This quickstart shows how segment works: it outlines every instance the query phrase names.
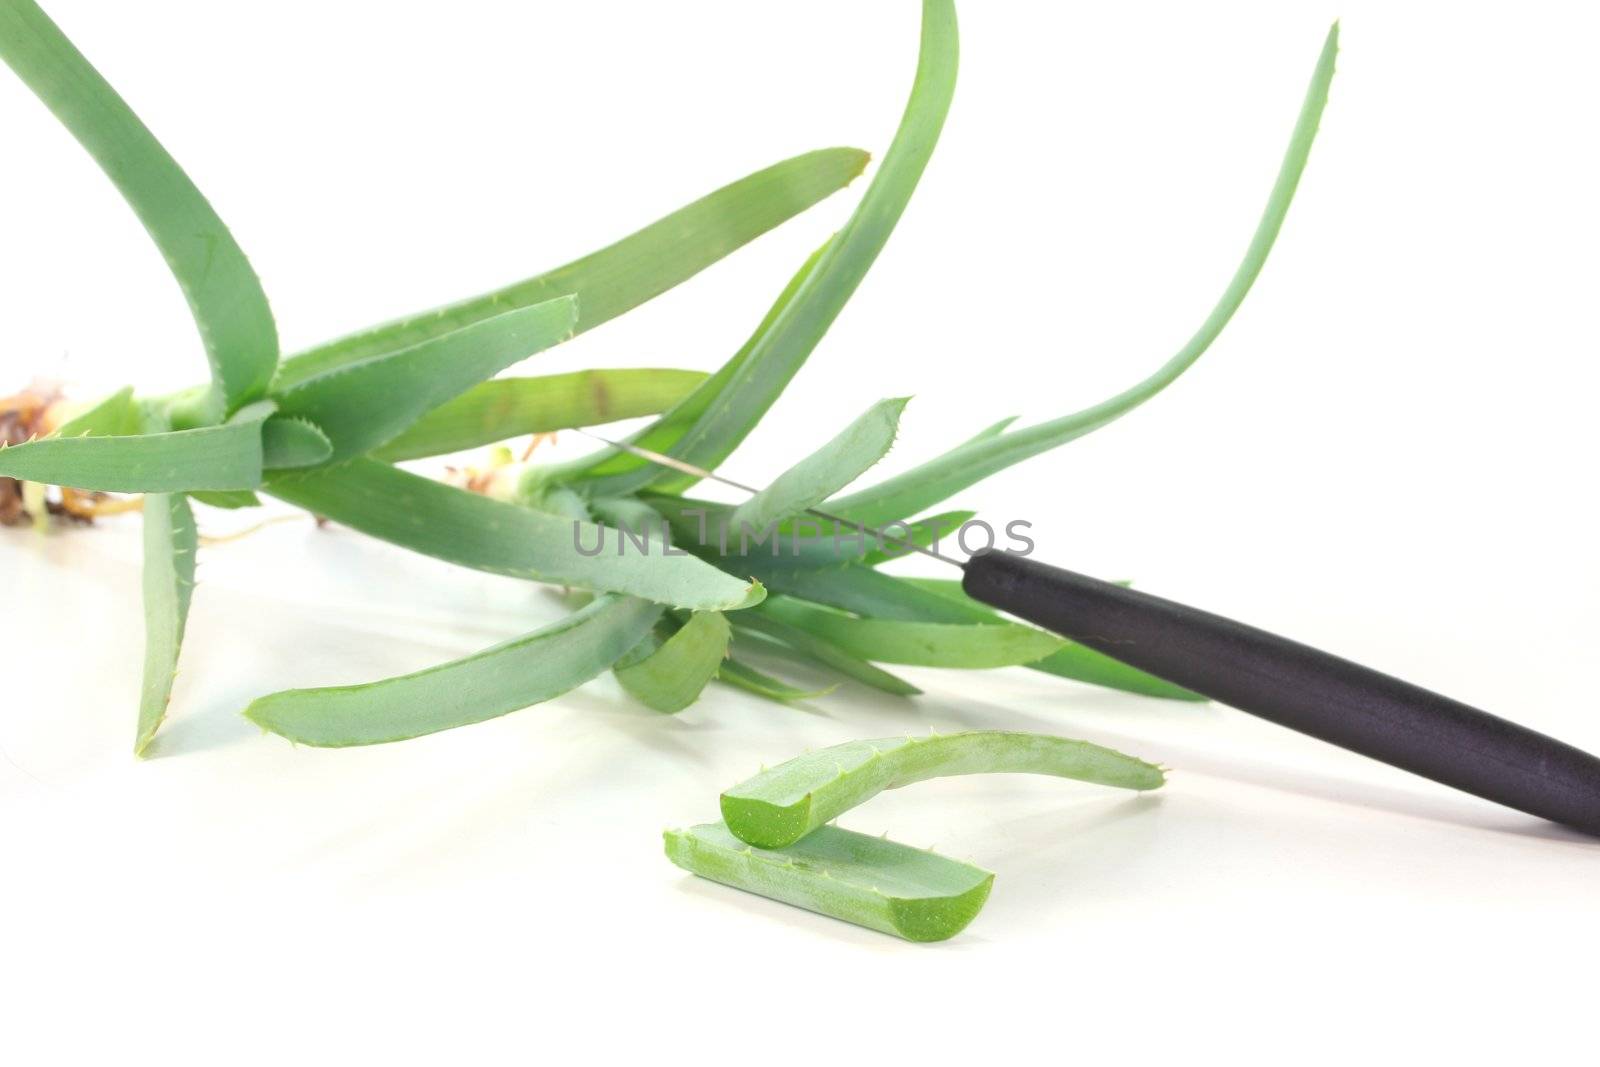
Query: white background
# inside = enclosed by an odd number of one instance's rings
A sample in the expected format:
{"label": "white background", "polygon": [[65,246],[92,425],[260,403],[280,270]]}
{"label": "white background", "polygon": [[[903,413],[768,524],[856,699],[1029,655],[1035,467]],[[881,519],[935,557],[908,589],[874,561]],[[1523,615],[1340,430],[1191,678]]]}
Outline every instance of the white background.
{"label": "white background", "polygon": [[[909,671],[929,695],[904,707],[847,690],[795,711],[719,688],[675,719],[630,706],[610,679],[495,723],[355,752],[295,749],[237,717],[250,698],[278,688],[370,680],[468,653],[557,616],[549,595],[296,521],[206,552],[173,712],[154,760],[130,757],[140,653],[136,520],[48,537],[0,532],[0,790],[0,1038],[15,1063],[110,1057],[499,1062],[565,1054],[812,1059],[878,1051],[1110,1061],[1535,1056],[1590,1044],[1600,851],[1572,835],[1226,711],[1118,696],[1034,674]],[[1347,3],[968,3],[959,96],[924,184],[878,265],[788,393],[725,471],[760,482],[882,395],[917,394],[886,472],[904,468],[1006,414],[1038,420],[1090,404],[1144,375],[1186,339],[1222,288],[1255,222],[1329,21],[1343,15],[1344,47],[1322,135],[1277,250],[1234,325],[1188,377],[1129,419],[960,495],[990,517],[1033,520],[1042,557],[1274,627],[1598,750],[1593,479],[1599,159],[1592,5]],[[524,276],[597,247],[739,175],[814,146],[886,147],[916,59],[917,5],[909,0],[391,4],[54,1],[49,8],[205,189],[265,279],[287,350]],[[713,817],[716,793],[763,763],[854,737],[963,727],[1031,728],[1093,738],[1173,766],[1161,796],[1138,799],[1045,779],[949,780],[877,799],[845,823],[971,859],[998,872],[988,909],[955,941],[916,947],[686,877],[660,856],[660,829]],[[0,77],[3,391],[43,373],[86,395],[131,382],[153,391],[199,380],[205,363],[176,286],[111,186],[18,82]],[[542,372],[599,365],[716,366],[735,349],[796,265],[849,212],[859,185],[656,302],[536,361]],[[227,531],[240,517],[204,511],[205,531]]]}

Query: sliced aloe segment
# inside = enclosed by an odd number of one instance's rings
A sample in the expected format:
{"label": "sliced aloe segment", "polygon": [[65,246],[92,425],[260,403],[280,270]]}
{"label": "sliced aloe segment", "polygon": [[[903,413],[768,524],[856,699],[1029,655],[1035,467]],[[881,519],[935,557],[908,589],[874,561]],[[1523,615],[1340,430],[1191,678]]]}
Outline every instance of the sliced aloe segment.
{"label": "sliced aloe segment", "polygon": [[742,841],[764,848],[782,848],[797,841],[880,792],[936,777],[982,773],[1032,773],[1079,780],[1141,791],[1159,788],[1165,780],[1162,768],[1089,742],[1041,734],[1003,731],[974,731],[954,734],[855,741],[802,755],[761,773],[721,794],[721,811],[727,825]]}
{"label": "sliced aloe segment", "polygon": [[775,851],[754,848],[737,839],[719,822],[664,832],[666,854],[675,865],[701,877],[851,923],[918,942],[940,941],[956,935],[974,919],[988,898],[994,877],[991,872],[920,849],[834,827],[823,827],[787,849]]}

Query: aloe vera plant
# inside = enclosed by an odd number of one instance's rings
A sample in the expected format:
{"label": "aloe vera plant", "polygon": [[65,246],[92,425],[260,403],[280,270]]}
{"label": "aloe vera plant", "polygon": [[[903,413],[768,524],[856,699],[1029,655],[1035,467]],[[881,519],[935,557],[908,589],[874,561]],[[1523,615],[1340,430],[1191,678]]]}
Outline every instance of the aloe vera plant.
{"label": "aloe vera plant", "polygon": [[981,731],[939,736],[890,738],[845,743],[796,757],[725,791],[720,798],[724,821],[665,832],[666,855],[673,863],[701,877],[913,941],[938,941],[960,932],[976,917],[989,895],[995,875],[980,868],[882,838],[871,837],[826,824],[882,790],[945,775],[1018,772],[1053,775],[1143,791],[1161,787],[1166,780],[1162,768],[1088,742],[1034,733]]}
{"label": "aloe vera plant", "polygon": [[[696,478],[610,447],[573,463],[515,468],[488,494],[447,485],[393,465],[533,434],[654,415],[629,441],[705,469],[732,455],[819,345],[888,240],[933,153],[955,89],[958,47],[952,0],[923,0],[919,60],[899,129],[848,222],[802,264],[740,350],[712,374],[663,367],[497,378],[509,367],[648,301],[847,185],[866,168],[866,152],[834,147],[796,156],[734,182],[609,246],[541,275],[279,359],[276,329],[259,280],[221,220],[159,142],[32,0],[0,0],[0,54],[106,171],[160,247],[189,303],[209,359],[209,382],[165,397],[121,391],[75,420],[0,450],[1,506],[10,514],[54,485],[63,492],[145,494],[145,585],[149,649],[135,748],[144,752],[164,714],[190,599],[197,539],[190,505],[254,507],[263,493],[393,544],[470,568],[602,594],[568,620],[428,671],[363,686],[284,692],[253,702],[247,714],[266,729],[307,745],[346,745],[398,740],[482,720],[553,696],[611,669],[627,692],[659,712],[681,711],[714,679],[785,703],[818,695],[755,668],[745,650],[781,651],[843,679],[902,697],[918,690],[877,663],[973,668],[1023,663],[1057,675],[1160,697],[1187,693],[934,589],[883,572],[893,553],[873,547],[841,555],[832,529],[805,532],[802,511],[823,502],[831,513],[876,524],[912,519],[980,478],[1103,426],[1163,390],[1206,350],[1242,302],[1278,234],[1310,150],[1332,76],[1338,29],[1329,34],[1265,212],[1242,263],[1212,314],[1182,350],[1149,379],[1088,410],[1017,430],[1006,419],[909,473],[839,496],[890,448],[905,401],[882,401],[735,511],[686,497]],[[627,552],[640,523],[665,523],[682,541],[696,510],[778,528],[786,559],[734,556],[700,539],[685,552]],[[948,512],[918,520],[911,541],[949,531],[970,513]],[[785,595],[756,611],[769,589]]]}

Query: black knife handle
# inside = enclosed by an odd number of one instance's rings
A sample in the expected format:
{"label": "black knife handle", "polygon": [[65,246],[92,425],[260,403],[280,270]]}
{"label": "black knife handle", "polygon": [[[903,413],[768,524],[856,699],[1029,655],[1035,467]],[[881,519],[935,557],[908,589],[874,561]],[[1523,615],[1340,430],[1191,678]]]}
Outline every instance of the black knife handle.
{"label": "black knife handle", "polygon": [[1600,836],[1600,760],[1570,745],[1430,691],[1313,648],[1216,615],[1014,555],[992,550],[976,553],[966,564],[963,588],[972,597],[1175,684],[1270,721],[1492,801]]}

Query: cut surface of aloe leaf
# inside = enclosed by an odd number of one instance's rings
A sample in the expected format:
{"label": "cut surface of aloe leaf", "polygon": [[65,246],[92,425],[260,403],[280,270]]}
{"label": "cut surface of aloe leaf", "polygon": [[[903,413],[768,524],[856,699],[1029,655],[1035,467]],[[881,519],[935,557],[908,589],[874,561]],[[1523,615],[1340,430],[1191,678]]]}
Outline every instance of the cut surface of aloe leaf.
{"label": "cut surface of aloe leaf", "polygon": [[261,423],[274,411],[271,402],[261,401],[240,411],[226,424],[190,430],[154,432],[133,436],[48,437],[0,449],[0,475],[85,490],[132,493],[165,493],[192,490],[248,490],[261,485],[263,462]]}
{"label": "cut surface of aloe leaf", "polygon": [[[663,451],[705,469],[715,469],[744,439],[785,388],[827,332],[880,253],[910,199],[938,140],[954,91],[958,58],[957,21],[952,0],[924,0],[919,61],[909,100],[898,129],[878,171],[847,223],[794,279],[743,350],[732,360],[728,376],[714,376],[718,389],[680,437]],[[638,461],[594,484],[594,492],[617,496],[651,487],[662,492],[680,492],[695,482],[694,477]],[[592,480],[599,468],[584,473]]]}
{"label": "cut surface of aloe leaf", "polygon": [[734,530],[764,531],[814,506],[857,478],[886,455],[895,440],[900,417],[910,398],[891,398],[876,403],[841,432],[799,463],[780,474],[763,489],[739,505],[732,514],[730,521]]}
{"label": "cut surface of aloe leaf", "polygon": [[143,509],[144,536],[143,591],[146,639],[142,686],[134,749],[137,755],[144,755],[164,719],[169,704],[194,585],[198,536],[192,512],[183,494],[149,494],[145,499]]}
{"label": "cut surface of aloe leaf", "polygon": [[874,930],[919,942],[941,941],[957,934],[975,918],[988,898],[995,876],[986,870],[921,849],[835,827],[824,827],[782,851],[754,848],[739,840],[721,823],[710,823],[664,833],[666,855],[678,867],[704,878]]}
{"label": "cut surface of aloe leaf", "polygon": [[657,414],[689,395],[708,375],[701,371],[647,368],[641,369],[596,369],[538,377],[506,378],[483,382],[432,411],[393,440],[372,452],[373,458],[394,462],[447,454],[501,442],[519,436],[587,426]]}
{"label": "cut surface of aloe leaf", "polygon": [[866,167],[868,153],[852,148],[828,148],[793,157],[723,187],[615,243],[554,270],[489,293],[368,330],[293,356],[283,362],[277,382],[280,389],[339,366],[402,349],[504,312],[572,293],[580,302],[577,332],[586,331],[676,286],[761,235],[849,184]]}
{"label": "cut surface of aloe leaf", "polygon": [[299,743],[321,747],[366,745],[403,740],[494,718],[558,696],[601,674],[649,631],[663,609],[639,599],[605,596],[554,624],[468,657],[408,675],[363,685],[287,691],[260,698],[244,711],[245,716],[265,729]]}
{"label": "cut surface of aloe leaf", "polygon": [[618,531],[501,502],[364,458],[311,471],[272,473],[265,487],[268,493],[304,509],[367,534],[423,554],[482,571],[600,591],[623,593],[690,610],[734,610],[755,604],[765,595],[761,585],[734,577],[690,555],[621,553]]}
{"label": "cut surface of aloe leaf", "polygon": [[186,297],[210,361],[213,378],[229,412],[263,395],[278,362],[276,327],[258,278],[225,225],[182,169],[120,97],[33,0],[8,0],[0,6],[0,54],[97,162],[141,220],[161,252]]}
{"label": "cut surface of aloe leaf", "polygon": [[275,394],[281,414],[312,421],[332,443],[332,461],[350,458],[387,443],[432,410],[515,363],[572,337],[578,311],[575,298],[564,296],[483,320],[402,350],[331,370]]}
{"label": "cut surface of aloe leaf", "polygon": [[731,631],[727,619],[719,612],[694,612],[683,625],[638,661],[614,667],[613,673],[626,692],[654,710],[669,714],[680,711],[692,704],[717,673],[726,655]]}
{"label": "cut surface of aloe leaf", "polygon": [[762,772],[722,793],[721,810],[728,828],[744,842],[767,849],[788,846],[882,791],[937,777],[983,773],[1034,773],[1142,791],[1161,787],[1165,773],[1155,765],[1085,741],[1040,734],[1005,731],[978,731],[953,734],[855,741],[808,753]]}
{"label": "cut surface of aloe leaf", "polygon": [[1211,313],[1180,351],[1148,378],[1102,403],[1042,424],[978,438],[913,469],[870,488],[830,501],[826,510],[875,527],[923,511],[999,471],[1107,425],[1161,392],[1200,358],[1238,310],[1263,267],[1285,219],[1307,161],[1327,100],[1338,48],[1338,23],[1329,32],[1305,97],[1284,158],[1260,220],[1241,263]]}
{"label": "cut surface of aloe leaf", "polygon": [[983,669],[1025,664],[1040,660],[1066,646],[1065,640],[1039,629],[1005,622],[949,623],[860,618],[786,597],[768,598],[757,611],[822,638],[857,657],[874,662],[967,669]]}

